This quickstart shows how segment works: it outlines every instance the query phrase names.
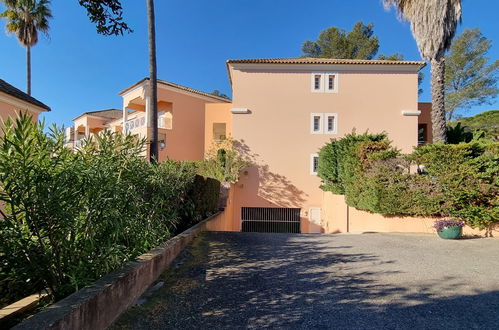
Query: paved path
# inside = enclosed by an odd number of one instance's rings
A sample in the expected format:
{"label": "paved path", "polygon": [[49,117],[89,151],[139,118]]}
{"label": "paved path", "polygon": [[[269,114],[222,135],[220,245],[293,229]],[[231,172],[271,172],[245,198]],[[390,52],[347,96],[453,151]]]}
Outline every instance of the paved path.
{"label": "paved path", "polygon": [[124,314],[114,326],[115,329],[232,329],[255,328],[330,329],[499,329],[499,239],[443,240],[431,235],[372,234],[356,235],[302,235],[235,233],[206,233],[176,260],[174,266],[161,277],[165,285],[153,292],[149,292],[141,301],[142,305],[134,307]]}

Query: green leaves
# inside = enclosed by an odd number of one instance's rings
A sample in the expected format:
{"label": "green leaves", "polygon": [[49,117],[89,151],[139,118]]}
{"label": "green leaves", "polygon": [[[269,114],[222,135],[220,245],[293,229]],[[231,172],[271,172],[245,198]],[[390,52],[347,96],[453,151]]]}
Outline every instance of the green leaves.
{"label": "green leaves", "polygon": [[445,87],[446,97],[445,102],[446,106],[447,120],[454,119],[458,111],[464,111],[473,106],[485,104],[489,104],[498,94],[497,82],[499,69],[499,59],[491,62],[486,56],[491,46],[491,41],[484,37],[478,28],[473,29],[467,29],[453,41],[449,52],[445,57],[445,63],[446,67],[445,76]]}
{"label": "green leaves", "polygon": [[320,187],[324,190],[339,194],[345,194],[349,181],[360,168],[361,162],[357,155],[357,147],[363,142],[369,141],[376,142],[386,141],[386,134],[371,134],[365,133],[361,135],[350,133],[343,138],[338,140],[334,140],[322,147],[319,153],[319,159],[318,176],[322,179],[323,185]]}
{"label": "green leaves", "polygon": [[7,22],[7,32],[16,34],[19,41],[23,46],[34,46],[38,41],[38,33],[39,31],[47,35],[49,28],[49,20],[52,16],[49,0],[1,0],[7,9],[4,12],[0,13],[0,17],[6,18]]}
{"label": "green leaves", "polygon": [[[489,143],[478,140],[454,145],[430,144],[418,148],[410,155],[401,157],[398,150],[392,148],[385,135],[361,135],[349,134],[343,139],[332,141],[321,149],[319,156],[319,176],[323,182],[322,189],[338,194],[344,194],[348,205],[361,209],[383,214],[423,215],[428,216],[449,216],[465,220],[468,225],[483,229],[499,220],[499,143]],[[425,175],[410,173],[411,165],[424,165]]]}
{"label": "green leaves", "polygon": [[360,21],[356,23],[351,31],[347,33],[344,29],[341,30],[336,27],[331,27],[321,32],[317,41],[305,41],[302,46],[302,50],[304,56],[313,57],[318,57],[342,59],[372,59],[378,51],[379,46],[379,42],[377,37],[373,35],[373,24],[364,25],[364,23]]}
{"label": "green leaves", "polygon": [[91,22],[96,24],[97,33],[104,35],[121,35],[125,32],[129,33],[133,32],[126,22],[123,21],[123,11],[121,3],[119,0],[78,0],[80,5],[84,7],[87,11],[87,14]]}
{"label": "green leaves", "polygon": [[238,143],[230,139],[226,139],[222,141],[215,143],[210,150],[207,151],[206,159],[198,164],[199,168],[199,174],[203,176],[213,178],[219,181],[223,184],[228,184],[238,182],[240,172],[245,168],[249,166],[250,162],[242,156],[242,154],[238,149]]}
{"label": "green leaves", "polygon": [[[106,131],[87,139],[76,152],[65,147],[64,130],[53,127],[45,134],[43,124],[36,124],[25,114],[15,121],[8,120],[0,141],[0,199],[5,207],[3,211],[5,215],[0,221],[0,292],[8,298],[19,298],[45,288],[49,288],[54,298],[58,299],[88,284],[169,238],[184,223],[192,223],[216,211],[220,183],[196,179],[197,168],[194,163],[167,161],[159,164],[148,163],[144,156],[144,141],[129,135],[122,135]],[[27,278],[40,279],[23,286],[19,284]],[[202,191],[195,194],[196,199],[192,201],[191,196],[196,189]]]}

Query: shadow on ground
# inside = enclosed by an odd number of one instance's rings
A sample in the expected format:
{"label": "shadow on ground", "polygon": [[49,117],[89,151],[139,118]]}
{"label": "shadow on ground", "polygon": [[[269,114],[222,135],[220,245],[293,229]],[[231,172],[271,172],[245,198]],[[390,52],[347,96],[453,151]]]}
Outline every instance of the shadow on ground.
{"label": "shadow on ground", "polygon": [[[397,266],[398,261],[380,257],[375,253],[360,253],[344,240],[334,245],[327,236],[305,235],[232,233],[206,233],[178,258],[172,268],[163,275],[165,285],[152,294],[145,304],[131,308],[114,324],[113,329],[238,329],[242,328],[343,329],[401,329],[412,328],[499,329],[499,290],[480,291],[462,279],[447,275],[418,279],[407,273],[404,268]],[[391,279],[408,279],[403,284]]]}

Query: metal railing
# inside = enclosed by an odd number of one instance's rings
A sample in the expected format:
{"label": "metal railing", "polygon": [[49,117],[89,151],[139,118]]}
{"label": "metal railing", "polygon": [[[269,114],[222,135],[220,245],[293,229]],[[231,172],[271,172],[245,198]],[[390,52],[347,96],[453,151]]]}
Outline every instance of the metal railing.
{"label": "metal railing", "polygon": [[81,146],[83,143],[84,139],[77,139],[79,140],[75,140],[74,143],[74,147],[77,148],[81,147]]}
{"label": "metal railing", "polygon": [[300,208],[273,208],[251,207],[241,207],[242,228],[242,232],[254,232],[277,233],[300,233]]}

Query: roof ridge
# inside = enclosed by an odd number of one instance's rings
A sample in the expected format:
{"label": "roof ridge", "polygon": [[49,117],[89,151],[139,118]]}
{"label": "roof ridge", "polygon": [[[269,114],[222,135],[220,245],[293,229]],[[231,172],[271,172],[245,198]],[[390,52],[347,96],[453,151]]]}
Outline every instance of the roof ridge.
{"label": "roof ridge", "polygon": [[[227,99],[219,96],[214,95],[210,93],[199,90],[189,87],[175,83],[171,82],[165,80],[157,79],[157,83],[170,86],[182,90],[208,97],[221,101],[229,103],[231,102],[231,99]],[[134,84],[119,92],[120,95],[124,93],[138,85],[144,81],[149,80],[149,77],[146,77]]]}
{"label": "roof ridge", "polygon": [[380,64],[403,65],[420,65],[421,69],[427,63],[423,61],[403,60],[390,60],[370,59],[372,60],[364,59],[338,59],[332,58],[310,57],[297,57],[295,58],[266,58],[244,59],[235,59],[226,61],[228,64],[233,63],[239,64],[240,63],[245,63],[252,64],[250,63],[263,64]]}
{"label": "roof ridge", "polygon": [[50,107],[40,101],[32,96],[22,91],[21,90],[2,79],[0,79],[0,91],[18,99],[36,106],[46,110],[51,111]]}

